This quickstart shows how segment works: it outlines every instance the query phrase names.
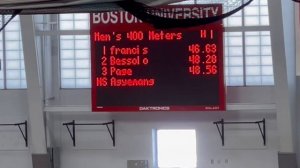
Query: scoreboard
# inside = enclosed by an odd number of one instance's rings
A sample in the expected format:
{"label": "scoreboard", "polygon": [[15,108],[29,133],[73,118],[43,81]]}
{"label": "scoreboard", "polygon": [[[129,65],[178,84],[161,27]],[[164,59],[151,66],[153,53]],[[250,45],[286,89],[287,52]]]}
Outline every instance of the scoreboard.
{"label": "scoreboard", "polygon": [[[223,31],[222,20],[208,25],[188,28],[160,30],[153,28],[150,24],[144,23],[125,11],[115,11],[113,12],[92,13],[90,22],[91,26],[92,85],[92,111],[96,112],[107,111],[193,111],[218,111],[225,110],[225,93],[223,63]],[[218,4],[212,5],[179,5],[163,7],[159,10],[151,13],[158,16],[167,16],[179,19],[192,18],[200,18],[212,16],[222,13],[222,6]]]}

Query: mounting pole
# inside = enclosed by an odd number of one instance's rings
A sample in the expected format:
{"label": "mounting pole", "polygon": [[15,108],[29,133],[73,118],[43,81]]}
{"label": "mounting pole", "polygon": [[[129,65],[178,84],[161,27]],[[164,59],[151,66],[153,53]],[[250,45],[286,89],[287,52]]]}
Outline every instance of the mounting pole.
{"label": "mounting pole", "polygon": [[[28,129],[27,124],[27,120],[24,120],[26,121],[21,123],[7,124],[0,124],[0,126],[16,126],[18,127],[25,142],[25,146],[28,147],[28,131],[27,131]],[[23,126],[24,124],[24,131],[21,126]]]}
{"label": "mounting pole", "polygon": [[[263,145],[266,146],[266,131],[265,122],[265,118],[262,119],[264,120],[252,122],[224,122],[224,119],[222,119],[219,121],[214,122],[214,123],[217,127],[219,133],[222,141],[222,146],[226,145],[225,144],[224,128],[224,124],[257,124],[263,139]],[[220,131],[220,126],[218,125],[221,125],[221,129]],[[261,123],[262,125],[264,127],[261,127]]]}
{"label": "mounting pole", "polygon": [[224,130],[224,119],[222,119],[222,145],[224,146],[225,145],[225,141]]}
{"label": "mounting pole", "polygon": [[[217,127],[219,134],[221,138],[222,144],[223,147],[224,145],[224,119],[219,120],[221,121],[215,122],[214,123]],[[221,131],[219,125],[219,124],[221,124]]]}
{"label": "mounting pole", "polygon": [[[264,147],[266,144],[266,132],[265,134],[266,130],[265,123],[265,119],[261,120],[263,121],[258,121],[257,123],[263,139]],[[263,128],[261,128],[261,124],[263,124]]]}
{"label": "mounting pole", "polygon": [[[75,120],[71,121],[73,122],[63,123],[64,126],[66,126],[73,143],[74,148],[76,145],[76,124],[77,126],[84,125],[101,125],[106,126],[108,132],[112,140],[113,144],[114,147],[115,145],[115,122],[113,119],[111,122],[101,123],[75,123]],[[69,127],[70,126],[72,126],[72,133]],[[109,127],[109,125],[112,125],[112,128]]]}
{"label": "mounting pole", "polygon": [[[75,120],[71,121],[73,122],[65,123],[62,124],[65,126],[66,126],[70,136],[72,140],[74,148],[76,146],[76,142],[75,131]],[[69,127],[70,124],[72,127],[72,133]]]}

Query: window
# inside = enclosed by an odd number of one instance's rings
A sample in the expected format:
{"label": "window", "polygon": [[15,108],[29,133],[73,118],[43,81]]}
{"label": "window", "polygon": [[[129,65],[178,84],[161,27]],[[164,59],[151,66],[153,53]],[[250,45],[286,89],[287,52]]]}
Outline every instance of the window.
{"label": "window", "polygon": [[59,16],[60,26],[60,30],[88,30],[89,28],[89,14],[62,14],[60,15]]}
{"label": "window", "polygon": [[89,36],[87,35],[62,35],[60,38],[60,43],[61,77],[61,87],[64,88],[86,88],[91,86],[90,81],[90,51]]}
{"label": "window", "polygon": [[[1,61],[0,80],[0,89],[23,89],[27,87],[24,60],[22,45],[19,17],[15,17],[6,27],[0,34],[0,57]],[[8,19],[9,18],[3,16],[0,19],[1,24],[3,24],[6,19]]]}
{"label": "window", "polygon": [[[253,2],[242,10],[227,18],[223,21],[225,28],[224,38],[225,72],[226,86],[257,86],[274,85],[273,65],[272,60],[271,41],[269,21],[268,0],[254,0]],[[90,54],[90,49],[86,48],[83,50],[74,46],[73,50],[61,48],[61,88],[90,88],[92,83],[88,82],[90,76],[85,71],[83,76],[77,75],[76,71],[78,67],[74,66],[77,59],[89,61]],[[78,40],[78,35],[89,35],[89,14],[63,14],[59,16],[61,34],[63,34],[67,31],[68,35],[72,33],[74,42]],[[216,0],[188,0],[174,4],[184,4],[223,3],[223,11],[229,11],[236,8],[242,2],[239,0],[224,1]],[[83,58],[79,58],[75,55],[71,56],[74,62],[71,66],[71,61],[63,60],[64,58],[63,54],[67,52],[69,54],[78,52],[77,51],[84,52],[86,57],[89,53],[89,57]],[[64,41],[65,35],[59,39],[61,39],[61,46],[65,45]],[[91,66],[86,66],[83,70],[87,70]],[[70,66],[74,67],[72,73],[71,71]],[[66,71],[65,71],[64,67],[68,67]],[[82,32],[82,30],[87,30],[86,32]]]}
{"label": "window", "polygon": [[273,85],[274,83],[273,70],[272,61],[271,46],[270,35],[270,31],[247,31],[249,32],[245,32],[245,61],[246,67],[245,71],[246,77],[246,85]]}
{"label": "window", "polygon": [[[224,20],[225,31],[224,35],[225,37],[224,44],[225,48],[224,52],[225,58],[225,73],[227,86],[253,86],[274,85],[273,65],[272,60],[271,40],[269,23],[268,0],[254,0],[251,4],[244,8],[243,10]],[[229,4],[223,4],[228,6],[233,5],[238,2],[231,1],[233,2]]]}
{"label": "window", "polygon": [[[271,42],[269,21],[268,2],[267,0],[254,0],[253,2],[242,10],[227,18],[224,21],[225,30],[224,37],[225,72],[226,84],[228,86],[253,86],[274,85],[273,67],[272,60]],[[223,11],[228,11],[240,5],[240,0],[225,1],[215,0],[196,0],[196,3],[223,3]]]}
{"label": "window", "polygon": [[245,32],[225,32],[225,70],[227,85],[231,86],[235,86],[252,85],[252,86],[259,85],[274,85],[273,69],[271,47],[270,31],[247,31]]}
{"label": "window", "polygon": [[61,78],[61,88],[91,88],[90,59],[90,42],[89,31],[84,32],[83,35],[78,35],[78,32],[84,30],[89,30],[89,14],[61,14],[59,16],[60,30],[67,31],[69,35],[64,35],[64,32],[60,37],[60,64],[61,74],[60,72]]}
{"label": "window", "polygon": [[156,162],[155,164],[157,168],[195,168],[197,167],[196,140],[196,134],[195,130],[157,130],[156,133],[155,154]]}
{"label": "window", "polygon": [[238,85],[243,85],[244,77],[244,71],[243,50],[243,43],[242,32],[225,32],[225,43],[224,41],[225,51],[224,53],[225,57],[225,73],[227,85],[231,86]]}

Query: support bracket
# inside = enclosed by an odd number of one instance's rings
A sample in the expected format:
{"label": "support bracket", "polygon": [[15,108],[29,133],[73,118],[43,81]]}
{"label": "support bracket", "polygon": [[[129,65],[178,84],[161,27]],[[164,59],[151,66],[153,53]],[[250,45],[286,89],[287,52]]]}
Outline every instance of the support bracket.
{"label": "support bracket", "polygon": [[266,146],[266,133],[265,118],[261,119],[263,120],[252,122],[224,122],[224,119],[222,119],[219,121],[214,122],[214,123],[217,127],[220,137],[221,137],[222,145],[223,147],[225,144],[224,127],[225,124],[257,124],[261,134],[263,141],[263,145]]}
{"label": "support bracket", "polygon": [[[0,126],[17,126],[19,129],[25,142],[25,146],[28,147],[28,127],[27,120],[25,120],[25,121],[21,123],[7,124],[0,124]],[[24,128],[21,127],[23,126]]]}
{"label": "support bracket", "polygon": [[[76,145],[76,126],[85,125],[99,125],[106,126],[107,130],[108,131],[113,143],[113,146],[115,146],[115,123],[113,119],[111,122],[101,123],[76,123],[74,119],[72,122],[64,123],[63,124],[67,129],[72,140],[74,148]],[[111,127],[108,126],[111,125]],[[71,127],[71,128],[69,127],[70,125]]]}

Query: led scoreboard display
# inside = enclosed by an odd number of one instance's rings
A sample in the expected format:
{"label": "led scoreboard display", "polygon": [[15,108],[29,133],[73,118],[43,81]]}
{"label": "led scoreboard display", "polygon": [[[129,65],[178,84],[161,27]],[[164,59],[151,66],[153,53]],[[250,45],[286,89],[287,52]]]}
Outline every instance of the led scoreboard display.
{"label": "led scoreboard display", "polygon": [[[187,28],[160,30],[154,29],[150,24],[144,23],[125,11],[111,11],[113,12],[91,13],[91,45],[92,67],[92,111],[208,111],[212,111],[225,110],[225,95],[223,61],[223,31],[222,20],[209,25]],[[161,9],[152,11],[152,14],[163,17],[165,16],[178,19],[193,18],[202,18],[211,16],[215,16],[222,13],[222,6],[218,4],[211,5],[179,5],[163,7]]]}

